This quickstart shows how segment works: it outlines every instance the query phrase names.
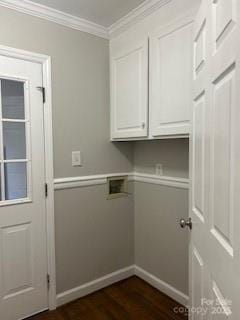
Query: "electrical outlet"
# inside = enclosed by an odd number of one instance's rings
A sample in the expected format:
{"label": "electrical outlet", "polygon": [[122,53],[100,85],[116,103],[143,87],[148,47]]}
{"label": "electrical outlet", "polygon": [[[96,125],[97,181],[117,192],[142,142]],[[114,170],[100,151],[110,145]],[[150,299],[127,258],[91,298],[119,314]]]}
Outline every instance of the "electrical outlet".
{"label": "electrical outlet", "polygon": [[80,151],[73,151],[72,154],[72,166],[74,167],[78,166],[82,166],[82,155]]}
{"label": "electrical outlet", "polygon": [[155,169],[156,176],[157,175],[162,176],[163,174],[163,168],[162,164],[156,164]]}

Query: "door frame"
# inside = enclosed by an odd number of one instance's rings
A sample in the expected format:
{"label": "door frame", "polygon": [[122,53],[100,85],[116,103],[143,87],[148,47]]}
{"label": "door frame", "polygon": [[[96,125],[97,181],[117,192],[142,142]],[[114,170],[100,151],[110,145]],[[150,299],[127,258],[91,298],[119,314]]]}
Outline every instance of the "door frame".
{"label": "door frame", "polygon": [[45,89],[46,100],[44,104],[44,129],[45,157],[45,172],[46,182],[48,186],[48,195],[45,200],[46,208],[46,220],[47,254],[47,268],[50,279],[50,285],[48,293],[48,298],[49,310],[53,310],[56,309],[56,271],[55,264],[56,266],[55,257],[55,231],[54,208],[54,185],[53,162],[53,140],[52,117],[52,97],[51,74],[51,57],[46,55],[36,53],[0,45],[0,56],[4,56],[21,60],[38,63],[42,65],[43,79],[43,86]]}

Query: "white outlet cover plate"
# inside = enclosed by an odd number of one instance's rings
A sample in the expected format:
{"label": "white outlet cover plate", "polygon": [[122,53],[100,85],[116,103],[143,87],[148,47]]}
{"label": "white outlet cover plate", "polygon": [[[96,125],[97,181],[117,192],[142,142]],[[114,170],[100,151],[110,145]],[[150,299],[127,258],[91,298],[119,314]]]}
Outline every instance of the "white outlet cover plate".
{"label": "white outlet cover plate", "polygon": [[161,164],[156,164],[155,171],[156,175],[162,176],[163,174],[163,165]]}

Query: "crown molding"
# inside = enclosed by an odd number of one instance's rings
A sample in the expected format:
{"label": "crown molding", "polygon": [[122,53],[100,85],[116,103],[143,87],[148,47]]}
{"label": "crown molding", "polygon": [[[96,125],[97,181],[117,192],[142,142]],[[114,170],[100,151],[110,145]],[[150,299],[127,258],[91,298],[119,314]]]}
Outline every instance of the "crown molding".
{"label": "crown molding", "polygon": [[74,29],[95,35],[102,38],[109,39],[108,29],[105,27],[87,20],[74,16],[52,8],[42,5],[33,2],[28,0],[0,0],[0,6],[1,6],[21,12],[27,14],[43,19]]}
{"label": "crown molding", "polygon": [[140,5],[131,11],[126,15],[114,23],[108,28],[85,19],[80,18],[76,16],[68,14],[50,7],[33,2],[29,0],[0,0],[0,6],[4,7],[37,17],[43,19],[68,27],[74,29],[94,35],[105,39],[109,39],[117,35],[126,30],[135,24],[151,14],[155,11],[171,2],[173,0],[146,0]]}
{"label": "crown molding", "polygon": [[173,0],[145,0],[143,3],[131,11],[126,15],[114,23],[108,28],[110,38],[116,36],[126,30],[133,25],[140,21],[154,12],[160,8],[166,5]]}

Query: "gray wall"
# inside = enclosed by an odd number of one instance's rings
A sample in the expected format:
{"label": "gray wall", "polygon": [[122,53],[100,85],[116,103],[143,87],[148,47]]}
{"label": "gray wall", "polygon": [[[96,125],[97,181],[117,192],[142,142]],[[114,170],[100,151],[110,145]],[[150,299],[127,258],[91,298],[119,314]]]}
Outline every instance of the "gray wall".
{"label": "gray wall", "polygon": [[[156,163],[163,163],[165,175],[187,176],[187,141],[175,141],[146,142],[132,143],[109,143],[109,62],[108,41],[43,20],[0,7],[0,44],[50,55],[52,60],[54,145],[54,166],[56,178],[82,175],[133,171],[134,160],[138,171],[152,173]],[[58,293],[72,288],[134,263],[134,211],[136,224],[135,255],[137,264],[186,293],[186,259],[187,241],[186,236],[175,227],[176,220],[187,211],[186,192],[136,182],[135,201],[135,211],[132,197],[107,201],[105,186],[96,186],[76,189],[57,191],[55,197],[57,272],[57,289]],[[72,168],[71,163],[71,154],[72,150],[82,150],[85,165],[81,168]]]}
{"label": "gray wall", "polygon": [[[133,196],[106,201],[107,185],[100,185],[81,188],[64,190],[56,192],[56,210],[57,214],[56,218],[57,238],[57,264],[58,268],[57,279],[57,290],[59,293],[85,283],[93,280],[124,267],[134,264],[134,233]],[[132,194],[133,189],[132,183],[129,183],[129,189]]]}
{"label": "gray wall", "polygon": [[[109,143],[110,138],[109,103],[109,41],[44,20],[0,7],[0,44],[52,56],[53,117],[54,135],[54,164],[55,178],[64,177],[114,172],[122,172],[132,170],[132,148],[130,143]],[[71,153],[74,149],[83,151],[84,164],[82,168],[72,168],[71,163]]]}
{"label": "gray wall", "polygon": [[188,232],[179,228],[179,219],[188,217],[188,191],[183,189],[179,189],[171,187],[136,182],[135,185],[135,264],[184,293],[188,295]]}
{"label": "gray wall", "polygon": [[[127,172],[133,170],[133,149],[131,143],[109,143],[109,44],[106,40],[43,20],[0,7],[0,44],[52,56],[53,121],[54,151],[54,169],[56,178],[63,177],[116,172]],[[73,288],[133,263],[133,206],[131,198],[126,198],[110,201],[106,200],[106,193],[102,186],[59,191],[55,193],[57,281],[57,293]],[[71,153],[74,149],[83,151],[84,164],[83,168],[72,168],[71,163]]]}
{"label": "gray wall", "polygon": [[[180,218],[188,218],[188,190],[171,187],[136,182],[134,190],[135,222],[135,264],[186,294],[188,294],[188,233],[179,228],[179,223]],[[188,154],[189,143],[188,139],[172,139],[166,140],[136,142],[134,148],[134,159],[135,171],[144,173],[155,174],[155,165],[160,162],[163,166],[163,174],[168,176],[188,178]]]}
{"label": "gray wall", "polygon": [[155,173],[155,168],[156,164],[162,164],[163,168],[163,174],[166,176],[172,176],[177,177],[188,178],[188,155],[189,143],[188,139],[170,139],[166,140],[146,141],[137,142],[135,143],[134,152],[134,161],[135,171],[137,172],[153,174]]}

